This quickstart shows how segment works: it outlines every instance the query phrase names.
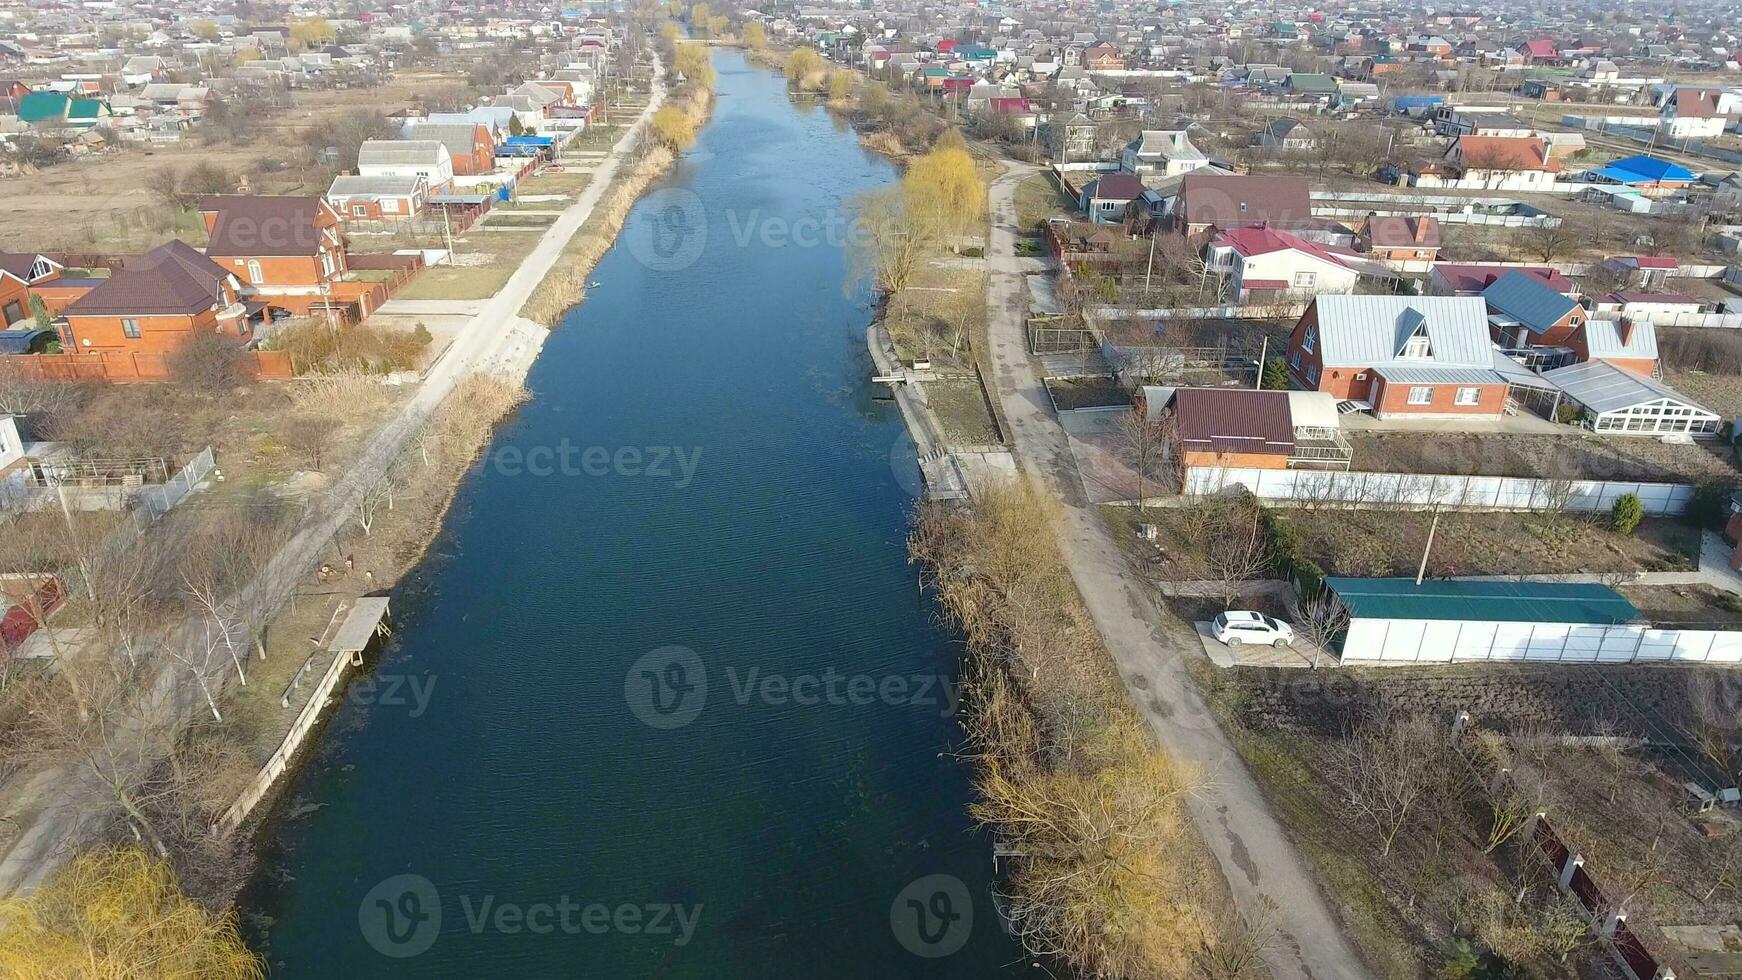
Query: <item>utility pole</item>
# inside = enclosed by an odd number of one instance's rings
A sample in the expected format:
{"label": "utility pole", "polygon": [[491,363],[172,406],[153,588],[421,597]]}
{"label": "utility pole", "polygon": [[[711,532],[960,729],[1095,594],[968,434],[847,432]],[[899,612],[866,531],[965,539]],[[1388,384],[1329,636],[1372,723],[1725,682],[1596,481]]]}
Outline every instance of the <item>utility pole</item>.
{"label": "utility pole", "polygon": [[1147,302],[1151,289],[1151,281],[1156,244],[1156,236],[1152,228],[1150,237],[1151,241],[1146,269],[1145,282],[1145,299]]}
{"label": "utility pole", "polygon": [[1421,585],[1425,574],[1425,569],[1433,544],[1440,510],[1436,504],[1429,533],[1415,580],[1417,586]]}
{"label": "utility pole", "polygon": [[1265,367],[1267,361],[1268,343],[1268,336],[1264,336],[1261,348],[1261,353],[1258,363],[1258,368],[1254,388],[1256,390],[1262,389]]}
{"label": "utility pole", "polygon": [[441,208],[443,218],[444,230],[444,238],[451,263],[454,253],[454,248],[449,217],[449,212],[447,207],[444,203]]}

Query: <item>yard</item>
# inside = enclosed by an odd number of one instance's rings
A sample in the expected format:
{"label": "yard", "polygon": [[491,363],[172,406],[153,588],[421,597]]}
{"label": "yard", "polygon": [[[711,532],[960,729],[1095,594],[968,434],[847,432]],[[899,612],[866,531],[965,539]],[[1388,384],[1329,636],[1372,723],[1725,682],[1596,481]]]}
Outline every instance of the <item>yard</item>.
{"label": "yard", "polygon": [[1742,481],[1732,449],[1720,440],[1697,440],[1693,445],[1664,443],[1652,438],[1604,437],[1568,428],[1564,434],[1538,435],[1490,433],[1345,431],[1354,451],[1352,469],[1359,471],[1523,477],[1550,479],[1668,482]]}
{"label": "yard", "polygon": [[952,447],[989,446],[1001,443],[996,426],[992,419],[981,386],[976,379],[969,377],[929,381],[924,384],[926,399],[937,416],[944,430],[944,437]]}
{"label": "yard", "polygon": [[538,232],[508,231],[493,233],[487,230],[475,230],[455,240],[455,253],[449,263],[426,268],[394,296],[398,300],[473,300],[490,298],[501,289],[542,236]]}
{"label": "yard", "polygon": [[899,358],[904,362],[929,358],[937,369],[961,371],[970,368],[974,339],[983,335],[986,321],[986,278],[983,270],[948,267],[934,262],[925,264],[907,287],[889,298],[884,308],[884,321]]}
{"label": "yard", "polygon": [[[1683,975],[1692,975],[1661,927],[1727,924],[1742,914],[1742,834],[1729,814],[1700,817],[1685,806],[1681,783],[1699,773],[1736,769],[1737,730],[1710,709],[1735,703],[1736,679],[1723,671],[1668,666],[1603,668],[1488,664],[1479,666],[1288,671],[1194,667],[1231,736],[1324,888],[1338,898],[1343,927],[1387,980],[1449,976],[1453,962],[1501,949],[1532,978],[1611,975],[1584,965],[1598,955],[1585,924],[1546,879],[1546,866],[1523,841],[1523,821],[1539,808],[1611,899],[1629,899],[1629,925]],[[1389,786],[1431,787],[1405,810],[1389,848],[1379,815],[1357,805],[1373,787],[1360,774],[1386,762]],[[1454,737],[1447,720],[1468,711],[1472,735]]]}
{"label": "yard", "polygon": [[[1425,572],[1430,577],[1530,574],[1611,573],[1624,575],[1644,571],[1683,571],[1697,568],[1700,530],[1677,519],[1646,519],[1632,536],[1610,531],[1604,515],[1590,519],[1565,515],[1447,511],[1440,514]],[[1380,577],[1416,574],[1434,517],[1427,512],[1362,509],[1331,512],[1279,509],[1272,512],[1299,537],[1304,554],[1331,575]]]}
{"label": "yard", "polygon": [[1059,215],[1071,215],[1075,213],[1075,203],[1063,194],[1053,179],[1047,173],[1038,173],[1024,179],[1017,185],[1014,200],[1019,226],[1028,231],[1037,230],[1048,218]]}

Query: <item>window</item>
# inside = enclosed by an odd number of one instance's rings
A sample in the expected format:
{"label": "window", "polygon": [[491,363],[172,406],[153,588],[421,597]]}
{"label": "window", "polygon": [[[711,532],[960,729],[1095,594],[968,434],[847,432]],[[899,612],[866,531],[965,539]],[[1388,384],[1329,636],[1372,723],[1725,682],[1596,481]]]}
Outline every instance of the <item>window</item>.
{"label": "window", "polygon": [[125,337],[132,339],[139,339],[141,336],[141,330],[138,320],[134,319],[122,319],[122,328]]}
{"label": "window", "polygon": [[351,210],[354,217],[365,217],[367,214],[367,207],[364,205],[359,204],[351,206]]}
{"label": "window", "polygon": [[330,276],[334,274],[336,267],[332,252],[322,251],[320,257],[323,275]]}
{"label": "window", "polygon": [[3,322],[0,326],[9,325],[19,321],[24,318],[22,305],[17,300],[6,304],[4,311]]}
{"label": "window", "polygon": [[1294,274],[1293,279],[1293,284],[1296,289],[1310,289],[1314,287],[1316,283],[1316,273],[1312,272],[1299,272]]}
{"label": "window", "polygon": [[1400,353],[1401,358],[1427,358],[1430,354],[1429,342],[1427,336],[1418,334],[1406,341]]}
{"label": "window", "polygon": [[1581,316],[1575,314],[1570,318],[1569,322],[1571,326],[1576,328],[1582,324],[1583,320]]}
{"label": "window", "polygon": [[1301,347],[1307,353],[1313,353],[1316,346],[1316,325],[1309,325],[1304,332]]}
{"label": "window", "polygon": [[259,262],[250,260],[247,264],[247,270],[250,282],[257,285],[261,284],[265,281],[262,268]]}
{"label": "window", "polygon": [[1412,386],[1409,391],[1408,404],[1413,405],[1430,405],[1433,400],[1433,388],[1429,386]]}
{"label": "window", "polygon": [[1309,370],[1308,375],[1310,382],[1317,384],[1320,377],[1320,366],[1314,363]]}
{"label": "window", "polygon": [[1290,363],[1296,370],[1300,369],[1302,361],[1299,350],[1291,352],[1290,357]]}
{"label": "window", "polygon": [[1455,404],[1461,406],[1474,406],[1479,404],[1480,396],[1480,389],[1476,387],[1459,387],[1455,396]]}
{"label": "window", "polygon": [[379,204],[381,211],[385,213],[398,213],[400,210],[398,199],[387,198],[381,200]]}

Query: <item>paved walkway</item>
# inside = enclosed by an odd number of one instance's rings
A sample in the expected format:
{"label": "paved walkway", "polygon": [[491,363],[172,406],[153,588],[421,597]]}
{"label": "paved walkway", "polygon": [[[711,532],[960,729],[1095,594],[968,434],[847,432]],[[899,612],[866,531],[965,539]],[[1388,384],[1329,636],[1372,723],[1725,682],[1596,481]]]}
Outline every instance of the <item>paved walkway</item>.
{"label": "paved walkway", "polygon": [[1212,852],[1242,912],[1252,921],[1271,903],[1278,937],[1265,959],[1279,980],[1365,980],[1369,975],[1260,790],[1201,697],[1185,665],[1204,650],[1192,625],[1160,612],[1148,584],[1132,572],[1084,497],[1065,437],[1027,356],[1024,332],[1025,264],[1016,258],[1015,188],[1035,168],[1009,163],[1007,172],[992,183],[989,294],[992,380],[1008,421],[1020,468],[1064,500],[1064,519],[1059,529],[1060,542],[1076,583],[1132,696],[1164,747],[1181,761],[1199,768],[1206,782],[1190,803],[1191,816]]}
{"label": "paved walkway", "polygon": [[[336,483],[297,533],[264,567],[229,608],[251,603],[278,609],[315,565],[329,540],[346,524],[357,501],[379,481],[453,389],[475,371],[525,370],[541,342],[517,314],[599,202],[621,163],[640,140],[647,121],[666,95],[656,57],[650,102],[620,139],[590,185],[546,233],[499,292],[483,304],[430,371],[418,393],[373,436],[349,471]],[[101,788],[85,784],[74,771],[54,767],[33,776],[20,809],[35,816],[0,861],[0,897],[36,885],[106,820],[80,824],[81,817],[107,812]],[[164,668],[153,687],[154,709],[160,717],[187,719],[202,711],[197,686],[172,667]],[[139,748],[117,747],[114,756],[129,765],[154,763],[153,753]],[[165,643],[197,643],[198,626],[192,624],[166,638]],[[226,684],[233,674],[222,673],[219,680]]]}

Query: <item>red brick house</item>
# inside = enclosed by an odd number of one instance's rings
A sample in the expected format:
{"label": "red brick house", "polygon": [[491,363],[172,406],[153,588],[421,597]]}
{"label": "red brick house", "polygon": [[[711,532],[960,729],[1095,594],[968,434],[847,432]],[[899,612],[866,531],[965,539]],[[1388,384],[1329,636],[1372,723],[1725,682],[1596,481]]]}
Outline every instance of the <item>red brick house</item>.
{"label": "red brick house", "polygon": [[[30,318],[32,314],[30,300],[33,288],[39,289],[59,278],[63,266],[40,254],[0,252],[0,329]],[[44,298],[51,314],[58,311]]]}
{"label": "red brick house", "polygon": [[1437,258],[1442,242],[1442,229],[1438,218],[1430,215],[1415,217],[1369,215],[1358,231],[1357,240],[1360,248],[1378,258],[1397,261],[1430,260]]}
{"label": "red brick house", "polygon": [[244,294],[251,300],[298,316],[333,309],[355,317],[365,315],[370,311],[352,309],[359,295],[368,292],[369,284],[349,281],[346,251],[340,231],[341,220],[337,211],[321,197],[210,196],[199,204],[209,235],[206,255],[241,281]]}
{"label": "red brick house", "polygon": [[1341,400],[1352,400],[1381,417],[1448,418],[1498,417],[1504,411],[1508,385],[1495,368],[1485,305],[1480,298],[1361,295],[1322,295],[1316,298],[1292,331],[1287,344],[1287,363],[1291,381],[1298,388],[1326,392]]}
{"label": "red brick house", "polygon": [[1084,49],[1082,56],[1083,67],[1090,71],[1108,71],[1123,70],[1124,63],[1118,49],[1109,43],[1101,42]]}
{"label": "red brick house", "polygon": [[68,352],[91,353],[117,352],[170,353],[197,331],[213,331],[247,341],[251,334],[246,309],[240,298],[240,284],[235,276],[184,242],[175,239],[129,262],[63,311],[62,345]]}

